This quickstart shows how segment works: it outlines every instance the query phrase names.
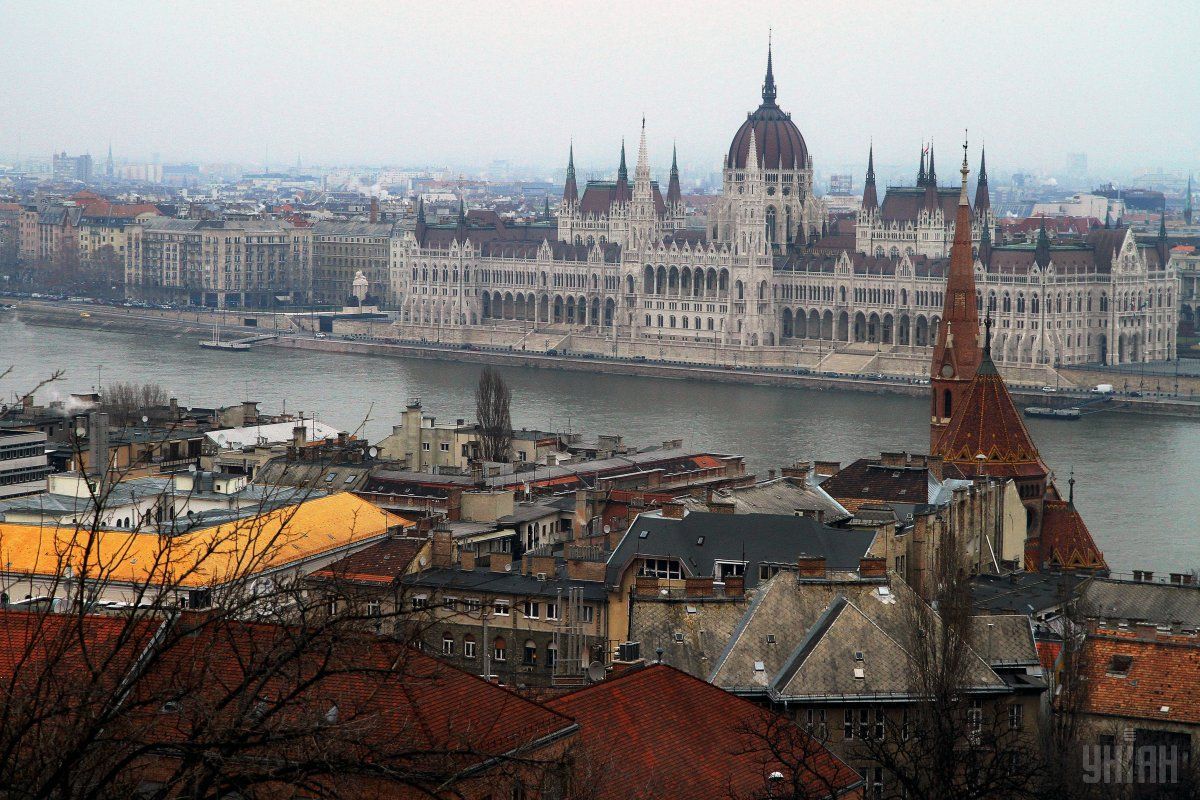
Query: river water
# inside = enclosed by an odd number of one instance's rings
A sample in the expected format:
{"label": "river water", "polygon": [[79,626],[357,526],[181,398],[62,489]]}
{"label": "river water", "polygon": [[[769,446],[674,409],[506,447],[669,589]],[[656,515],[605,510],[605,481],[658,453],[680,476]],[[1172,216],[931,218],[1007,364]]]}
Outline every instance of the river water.
{"label": "river water", "polygon": [[[427,412],[444,419],[471,417],[478,365],[261,347],[244,354],[201,350],[192,334],[135,334],[26,325],[8,314],[0,320],[0,370],[11,365],[14,371],[0,382],[0,397],[7,402],[57,368],[65,371],[63,379],[43,391],[39,398],[87,390],[119,380],[160,383],[184,405],[227,405],[246,399],[259,400],[264,411],[303,411],[350,432],[361,428],[373,440],[387,434],[410,398],[420,398]],[[512,388],[514,425],[583,432],[589,438],[601,433],[623,434],[628,443],[644,445],[675,438],[713,451],[742,454],[757,473],[801,459],[850,460],[888,450],[923,452],[928,449],[927,404],[923,398],[685,381],[506,367],[501,370]],[[1200,466],[1200,421],[1101,412],[1075,422],[1029,419],[1029,428],[1064,492],[1071,469],[1076,475],[1076,503],[1114,570],[1184,571],[1200,566],[1200,494],[1195,477]]]}

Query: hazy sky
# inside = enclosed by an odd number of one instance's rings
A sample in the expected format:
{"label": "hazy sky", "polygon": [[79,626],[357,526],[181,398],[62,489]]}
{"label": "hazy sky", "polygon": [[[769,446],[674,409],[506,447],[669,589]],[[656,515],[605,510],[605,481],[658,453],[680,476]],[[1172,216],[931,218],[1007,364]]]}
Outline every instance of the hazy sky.
{"label": "hazy sky", "polygon": [[695,168],[717,166],[735,130],[759,101],[769,25],[773,29],[779,101],[800,127],[819,170],[863,162],[872,136],[881,163],[915,163],[922,136],[937,141],[940,173],[949,178],[963,127],[969,127],[973,146],[986,138],[991,169],[1060,168],[1068,152],[1087,152],[1094,172],[1193,167],[1200,161],[1200,85],[1193,62],[1200,12],[1192,2],[878,2],[697,3],[635,2],[386,3],[364,2],[13,2],[0,1],[0,154],[42,155],[62,149],[102,156],[110,138],[119,157],[261,162],[268,146],[273,164],[352,162],[404,164],[559,164],[573,136],[580,168],[613,167],[622,134],[630,141],[632,159],[643,112],[656,168],[669,161],[671,141],[678,141],[681,161]]}

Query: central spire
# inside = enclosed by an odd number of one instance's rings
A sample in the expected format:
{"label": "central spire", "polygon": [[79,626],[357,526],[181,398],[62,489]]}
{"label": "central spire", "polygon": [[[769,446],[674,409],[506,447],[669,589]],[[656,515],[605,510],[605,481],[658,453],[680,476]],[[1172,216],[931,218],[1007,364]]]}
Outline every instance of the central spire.
{"label": "central spire", "polygon": [[626,162],[625,146],[624,139],[622,139],[620,154],[620,160],[617,179],[619,183],[623,184],[628,182],[628,172]]}
{"label": "central spire", "polygon": [[762,92],[762,99],[764,105],[772,106],[776,104],[777,92],[773,73],[771,33],[769,31],[768,55],[766,74]]}

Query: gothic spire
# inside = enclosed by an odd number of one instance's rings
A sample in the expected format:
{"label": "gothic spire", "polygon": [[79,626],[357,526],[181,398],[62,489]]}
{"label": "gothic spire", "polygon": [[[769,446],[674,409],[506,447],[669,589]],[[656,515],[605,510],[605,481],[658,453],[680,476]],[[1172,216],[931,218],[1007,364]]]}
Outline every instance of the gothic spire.
{"label": "gothic spire", "polygon": [[983,215],[985,211],[990,210],[990,196],[988,186],[988,181],[986,167],[986,158],[985,149],[981,149],[981,155],[980,168],[975,197],[974,207],[977,214]]}
{"label": "gothic spire", "polygon": [[1103,227],[1106,229],[1111,229],[1112,225],[1111,214],[1111,207],[1106,207],[1106,214]]}
{"label": "gothic spire", "polygon": [[777,92],[773,73],[771,36],[769,32],[767,69],[762,91],[762,96],[763,104],[769,106],[774,106],[776,102]]}
{"label": "gothic spire", "polygon": [[926,184],[926,149],[923,141],[920,156],[920,166],[917,181],[917,186],[922,187]]}
{"label": "gothic spire", "polygon": [[635,169],[635,180],[638,184],[645,182],[648,186],[650,178],[650,174],[648,160],[648,152],[645,125],[645,119],[643,115],[640,137],[637,163]]}
{"label": "gothic spire", "polygon": [[423,198],[419,198],[418,202],[416,219],[418,224],[424,225],[426,221]]}
{"label": "gothic spire", "polygon": [[667,204],[677,204],[681,202],[681,194],[676,148],[673,144],[672,155],[672,161],[668,188],[667,199]]}
{"label": "gothic spire", "polygon": [[573,140],[569,149],[569,157],[564,188],[563,200],[564,204],[569,203],[576,203],[578,199],[575,168],[573,157]]}
{"label": "gothic spire", "polygon": [[627,184],[628,180],[628,172],[626,162],[625,148],[624,139],[621,141],[620,160],[617,178],[618,184]]}
{"label": "gothic spire", "polygon": [[862,208],[866,211],[873,211],[877,209],[878,205],[874,166],[873,163],[873,142],[869,149],[868,165],[864,187],[862,203]]}
{"label": "gothic spire", "polygon": [[[934,151],[932,141],[929,146],[929,153],[928,170],[926,178],[924,201],[924,209],[932,215],[940,206],[940,201],[937,190],[937,182],[934,161]],[[960,193],[960,203],[965,203],[966,189],[964,184]]]}
{"label": "gothic spire", "polygon": [[929,154],[927,179],[928,183],[936,189],[937,183],[934,159],[934,149],[932,141],[929,146]]}

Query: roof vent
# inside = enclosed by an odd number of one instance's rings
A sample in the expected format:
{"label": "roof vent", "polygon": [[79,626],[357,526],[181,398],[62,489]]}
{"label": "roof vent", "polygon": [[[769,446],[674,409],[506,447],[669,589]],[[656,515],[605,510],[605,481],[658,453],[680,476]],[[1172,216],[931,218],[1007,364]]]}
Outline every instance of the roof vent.
{"label": "roof vent", "polygon": [[638,535],[640,539],[646,539],[648,536],[648,531],[646,530],[641,530]]}
{"label": "roof vent", "polygon": [[1160,713],[1164,713],[1165,714],[1170,712],[1170,706],[1165,705],[1160,707]]}
{"label": "roof vent", "polygon": [[754,668],[755,672],[765,672],[765,662],[761,661],[754,661]]}
{"label": "roof vent", "polygon": [[684,608],[686,608],[686,613],[693,614],[697,613],[697,607],[693,605],[688,605]]}
{"label": "roof vent", "polygon": [[853,671],[855,679],[865,679],[865,669],[860,667],[856,667]]}
{"label": "roof vent", "polygon": [[854,655],[854,660],[857,662],[862,662],[865,660],[863,651],[856,651]]}
{"label": "roof vent", "polygon": [[679,643],[683,643],[684,639],[684,636],[682,632],[676,632],[674,635],[675,642]]}
{"label": "roof vent", "polygon": [[885,586],[880,586],[877,591],[880,597],[889,597],[891,593],[890,592],[890,588]]}
{"label": "roof vent", "polygon": [[699,546],[703,546],[705,539],[706,538],[702,535],[697,538],[696,545]]}
{"label": "roof vent", "polygon": [[766,643],[771,644],[775,644],[777,640],[775,634],[767,634],[766,639]]}

